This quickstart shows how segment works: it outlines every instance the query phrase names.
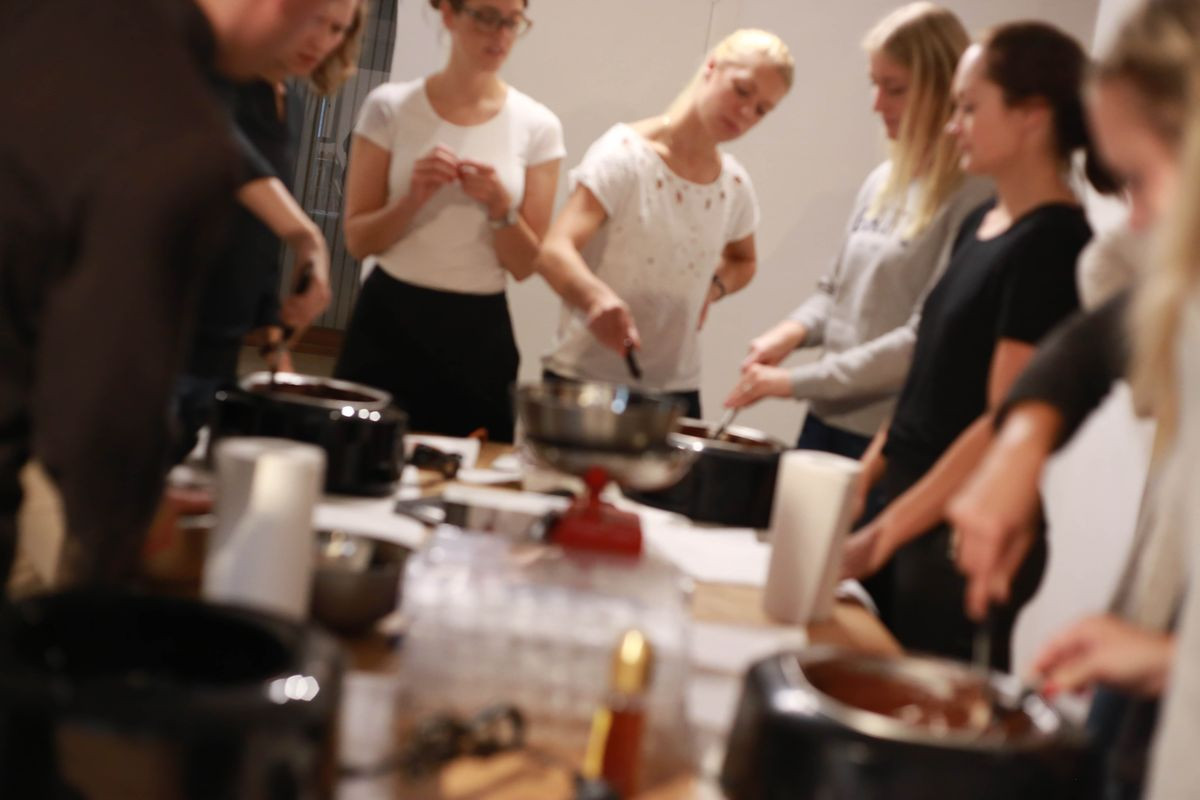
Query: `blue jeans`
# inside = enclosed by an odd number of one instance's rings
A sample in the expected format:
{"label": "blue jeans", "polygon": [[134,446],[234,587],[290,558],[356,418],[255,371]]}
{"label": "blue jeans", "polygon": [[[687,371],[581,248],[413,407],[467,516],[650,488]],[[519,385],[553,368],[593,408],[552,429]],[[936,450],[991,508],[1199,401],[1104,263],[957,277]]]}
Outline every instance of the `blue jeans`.
{"label": "blue jeans", "polygon": [[871,442],[871,438],[829,425],[821,420],[812,413],[808,413],[797,441],[796,448],[825,451],[855,459],[860,459]]}

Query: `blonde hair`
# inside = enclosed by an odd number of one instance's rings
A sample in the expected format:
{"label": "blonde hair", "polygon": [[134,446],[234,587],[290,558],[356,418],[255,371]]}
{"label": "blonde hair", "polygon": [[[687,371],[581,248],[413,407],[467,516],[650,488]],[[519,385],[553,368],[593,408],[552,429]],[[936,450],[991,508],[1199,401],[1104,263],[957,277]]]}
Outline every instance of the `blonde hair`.
{"label": "blonde hair", "polygon": [[1132,385],[1135,405],[1141,413],[1156,415],[1162,435],[1171,436],[1178,423],[1177,340],[1184,304],[1200,291],[1200,229],[1195,224],[1200,212],[1200,148],[1200,32],[1200,9],[1194,0],[1158,0],[1146,5],[1125,23],[1107,55],[1096,65],[1097,80],[1126,80],[1142,106],[1143,117],[1166,143],[1180,146],[1179,196],[1156,233],[1154,259],[1157,269],[1150,270],[1138,290],[1131,315],[1133,346]]}
{"label": "blonde hair", "polygon": [[932,220],[963,179],[957,146],[943,131],[953,111],[952,84],[958,61],[971,41],[965,29],[953,12],[929,2],[914,2],[893,11],[877,23],[863,39],[862,47],[870,54],[882,54],[912,73],[909,97],[896,139],[891,148],[891,169],[888,179],[873,199],[867,215],[876,218],[889,211],[900,211],[905,208],[910,185],[922,178],[917,204],[903,235],[908,238],[919,234]]}
{"label": "blonde hair", "polygon": [[316,66],[309,78],[309,82],[318,94],[329,95],[337,91],[356,71],[365,28],[367,9],[367,0],[357,0],[353,17],[344,34],[340,45]]}
{"label": "blonde hair", "polygon": [[794,80],[794,60],[786,44],[777,35],[761,29],[740,29],[723,38],[710,52],[687,86],[671,104],[667,112],[670,117],[680,116],[692,100],[703,78],[708,62],[713,61],[717,64],[742,63],[751,58],[757,57],[774,66],[790,91]]}

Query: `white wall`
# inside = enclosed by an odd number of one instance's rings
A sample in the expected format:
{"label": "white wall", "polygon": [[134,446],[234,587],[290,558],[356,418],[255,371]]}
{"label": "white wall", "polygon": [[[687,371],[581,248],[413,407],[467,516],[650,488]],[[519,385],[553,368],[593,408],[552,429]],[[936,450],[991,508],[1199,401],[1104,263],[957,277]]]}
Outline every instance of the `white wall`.
{"label": "white wall", "polygon": [[[715,417],[750,338],[779,319],[808,294],[836,252],[854,194],[865,175],[885,154],[880,127],[871,114],[866,67],[858,42],[873,22],[899,4],[896,0],[857,0],[838,3],[798,0],[533,0],[528,13],[536,23],[531,33],[518,44],[503,74],[511,83],[551,107],[563,120],[568,151],[565,168],[577,163],[587,145],[614,122],[659,114],[696,69],[710,45],[737,27],[756,26],[774,30],[788,42],[797,60],[797,82],[789,97],[765,122],[729,149],[747,165],[760,197],[764,219],[758,235],[760,273],[748,289],[717,306],[703,335],[704,359],[703,399],[708,416]],[[952,0],[947,3],[973,32],[999,21],[1028,17],[1051,20],[1086,42],[1091,38],[1096,12],[1096,0]],[[558,318],[558,301],[536,278],[514,287],[510,294],[522,358],[522,379],[535,379]],[[433,70],[440,64],[438,20],[424,0],[400,0],[394,77],[402,79]],[[745,412],[739,420],[792,440],[798,428],[802,408],[792,401],[767,401]]]}

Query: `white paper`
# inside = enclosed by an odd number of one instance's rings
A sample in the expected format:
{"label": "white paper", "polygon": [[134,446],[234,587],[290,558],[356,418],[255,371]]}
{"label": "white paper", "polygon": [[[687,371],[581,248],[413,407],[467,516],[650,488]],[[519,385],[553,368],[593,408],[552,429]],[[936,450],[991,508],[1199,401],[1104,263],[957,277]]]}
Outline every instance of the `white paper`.
{"label": "white paper", "polygon": [[798,649],[806,646],[808,639],[806,631],[800,627],[768,626],[757,627],[701,622],[693,622],[691,627],[690,660],[692,668],[722,674],[740,676],[755,662],[781,651]]}
{"label": "white paper", "polygon": [[476,485],[495,485],[520,483],[521,479],[521,474],[507,471],[492,469],[472,469],[460,469],[457,474],[455,480],[461,483]]}
{"label": "white paper", "polygon": [[757,531],[746,528],[734,528],[700,527],[676,515],[663,516],[641,513],[644,542],[648,548],[697,581],[726,584],[757,586],[765,586],[770,551],[768,545],[759,541]]}
{"label": "white paper", "polygon": [[420,547],[427,537],[427,528],[417,521],[394,512],[396,497],[364,498],[326,495],[316,507],[314,514],[314,526],[319,530],[339,529],[347,532],[366,535],[400,544],[413,549]]}

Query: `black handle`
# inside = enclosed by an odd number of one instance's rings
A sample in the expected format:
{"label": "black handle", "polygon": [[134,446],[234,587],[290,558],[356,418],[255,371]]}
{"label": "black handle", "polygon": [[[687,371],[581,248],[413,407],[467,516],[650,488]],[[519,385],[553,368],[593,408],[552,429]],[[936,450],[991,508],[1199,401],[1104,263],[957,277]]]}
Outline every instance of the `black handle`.
{"label": "black handle", "polygon": [[642,371],[638,363],[634,353],[634,349],[632,341],[627,340],[625,343],[625,350],[624,357],[629,371],[634,380],[640,380],[642,377]]}

